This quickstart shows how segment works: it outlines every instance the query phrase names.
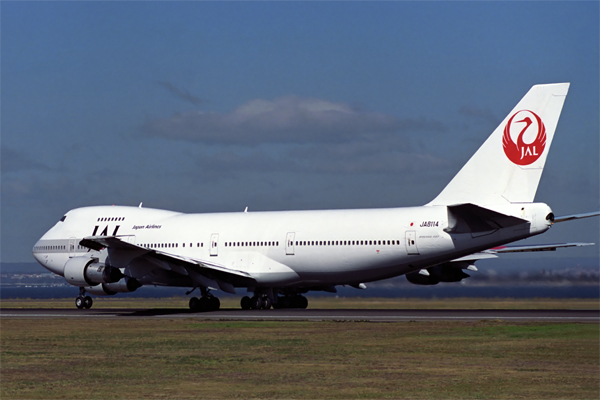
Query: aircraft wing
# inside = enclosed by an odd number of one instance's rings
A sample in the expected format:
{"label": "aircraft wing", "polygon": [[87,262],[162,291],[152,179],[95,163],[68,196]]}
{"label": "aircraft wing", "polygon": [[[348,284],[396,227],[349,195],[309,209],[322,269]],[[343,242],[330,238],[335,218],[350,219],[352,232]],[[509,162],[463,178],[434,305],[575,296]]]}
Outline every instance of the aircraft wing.
{"label": "aircraft wing", "polygon": [[146,261],[151,268],[157,266],[164,270],[173,272],[184,277],[190,277],[196,286],[202,286],[213,289],[220,289],[229,293],[235,293],[234,283],[250,285],[256,282],[251,275],[245,272],[228,268],[213,262],[185,257],[158,250],[141,247],[127,241],[128,236],[94,236],[85,238],[80,241],[81,245],[98,251],[107,248],[111,259],[117,266],[128,265],[135,260]]}

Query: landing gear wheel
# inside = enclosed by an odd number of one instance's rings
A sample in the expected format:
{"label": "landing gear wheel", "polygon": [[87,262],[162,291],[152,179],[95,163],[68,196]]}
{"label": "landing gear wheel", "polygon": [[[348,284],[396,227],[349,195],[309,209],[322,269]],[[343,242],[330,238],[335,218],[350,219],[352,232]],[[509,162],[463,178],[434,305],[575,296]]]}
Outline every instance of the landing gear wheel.
{"label": "landing gear wheel", "polygon": [[247,310],[251,309],[252,302],[250,298],[251,297],[245,296],[241,299],[240,303],[242,310]]}
{"label": "landing gear wheel", "polygon": [[254,309],[261,309],[262,305],[262,298],[258,296],[253,296],[251,300],[251,308]]}
{"label": "landing gear wheel", "polygon": [[198,298],[196,297],[192,297],[189,301],[189,306],[192,311],[199,311],[200,309],[200,302]]}
{"label": "landing gear wheel", "polygon": [[216,296],[215,298],[214,296],[209,298],[209,306],[210,311],[215,311],[219,310],[220,306],[220,301]]}
{"label": "landing gear wheel", "polygon": [[219,310],[220,306],[220,301],[218,298],[211,295],[203,296],[201,298],[193,297],[189,300],[189,306],[191,310],[196,312],[199,311],[205,312],[206,311],[214,311]]}
{"label": "landing gear wheel", "polygon": [[269,297],[263,297],[262,300],[262,309],[270,309],[272,304],[271,305],[271,301]]}
{"label": "landing gear wheel", "polygon": [[290,297],[286,296],[282,296],[284,297],[279,297],[277,302],[278,308],[284,309],[286,308],[290,308],[291,304]]}
{"label": "landing gear wheel", "polygon": [[85,306],[85,297],[83,296],[78,296],[75,301],[75,304],[78,309],[83,309]]}
{"label": "landing gear wheel", "polygon": [[306,309],[308,305],[308,302],[307,298],[301,295],[294,295],[292,296],[285,296],[277,298],[277,302],[273,307],[279,309],[291,308]]}
{"label": "landing gear wheel", "polygon": [[306,297],[302,296],[298,296],[297,301],[297,308],[306,309],[308,305],[308,301]]}
{"label": "landing gear wheel", "polygon": [[308,304],[308,300],[304,296],[300,295],[296,295],[290,298],[290,303],[289,307],[292,308],[306,309]]}
{"label": "landing gear wheel", "polygon": [[210,302],[208,298],[209,297],[204,296],[199,299],[199,310],[202,311],[206,311],[210,310]]}
{"label": "landing gear wheel", "polygon": [[85,296],[84,299],[84,305],[83,305],[85,309],[88,309],[92,307],[93,303],[93,299],[89,296]]}

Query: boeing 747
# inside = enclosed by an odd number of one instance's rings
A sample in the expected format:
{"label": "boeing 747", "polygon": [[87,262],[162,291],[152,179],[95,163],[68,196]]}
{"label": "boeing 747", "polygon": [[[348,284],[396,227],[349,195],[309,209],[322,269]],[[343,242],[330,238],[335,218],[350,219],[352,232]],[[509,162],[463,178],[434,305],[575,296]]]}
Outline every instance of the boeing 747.
{"label": "boeing 747", "polygon": [[366,283],[404,275],[411,283],[429,285],[441,282],[457,282],[470,276],[464,271],[476,271],[475,261],[505,252],[553,250],[557,248],[586,245],[582,243],[524,246],[506,244],[544,233],[558,222],[599,215],[600,211],[556,218],[548,205],[533,201],[569,87],[569,83],[534,85],[439,195],[426,205],[418,207],[375,209],[189,214],[141,207],[113,206],[84,207],[68,211],[34,246],[33,255],[40,264],[80,289],[75,303],[79,309],[93,306],[90,295],[113,295],[120,292],[131,292],[145,285],[172,286],[199,290],[201,297],[191,297],[189,305],[192,310],[207,311],[220,309],[220,302],[213,292],[219,290],[234,294],[237,288],[245,288],[254,295],[241,298],[242,309],[307,308],[307,299],[302,295],[310,291],[334,291],[341,284],[364,289]]}

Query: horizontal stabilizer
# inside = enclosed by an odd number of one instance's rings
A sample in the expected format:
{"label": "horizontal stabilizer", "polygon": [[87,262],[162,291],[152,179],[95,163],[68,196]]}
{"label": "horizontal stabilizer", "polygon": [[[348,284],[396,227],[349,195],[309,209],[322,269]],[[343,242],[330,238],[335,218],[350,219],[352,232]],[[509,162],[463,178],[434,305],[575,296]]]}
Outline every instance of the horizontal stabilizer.
{"label": "horizontal stabilizer", "polygon": [[558,248],[578,247],[594,245],[594,243],[561,243],[557,244],[531,245],[500,246],[484,251],[492,254],[501,253],[527,252],[548,251],[554,251]]}
{"label": "horizontal stabilizer", "polygon": [[584,213],[580,214],[576,214],[558,217],[555,217],[553,221],[555,223],[559,222],[563,222],[578,219],[587,218],[591,217],[598,216],[600,215],[600,211],[595,211],[597,212]]}
{"label": "horizontal stabilizer", "polygon": [[516,217],[496,212],[473,204],[468,203],[466,204],[447,206],[448,212],[448,227],[445,231],[456,233],[474,233],[485,232],[522,224],[529,222],[529,221]]}

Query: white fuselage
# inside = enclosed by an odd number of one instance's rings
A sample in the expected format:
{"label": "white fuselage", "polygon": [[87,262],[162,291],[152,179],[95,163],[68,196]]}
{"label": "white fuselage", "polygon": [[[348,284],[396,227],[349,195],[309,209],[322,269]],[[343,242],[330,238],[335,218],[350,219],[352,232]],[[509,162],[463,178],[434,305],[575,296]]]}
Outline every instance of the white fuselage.
{"label": "white fuselage", "polygon": [[[545,217],[551,210],[546,204],[537,203],[500,205],[495,211],[525,219],[527,223],[478,234],[448,232],[448,212],[446,206],[431,206],[379,209],[188,214],[153,209],[119,206],[103,206],[79,208],[70,211],[36,243],[33,250],[34,256],[44,267],[61,276],[68,258],[94,253],[102,258],[102,251],[97,252],[79,244],[83,238],[93,236],[115,236],[141,247],[195,260],[206,260],[229,269],[249,273],[260,287],[309,287],[346,284],[356,284],[389,278],[459,258],[475,252],[542,233],[551,226]],[[175,283],[137,276],[142,284],[180,285]],[[135,266],[115,265],[131,275],[135,275]]]}

